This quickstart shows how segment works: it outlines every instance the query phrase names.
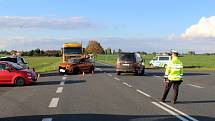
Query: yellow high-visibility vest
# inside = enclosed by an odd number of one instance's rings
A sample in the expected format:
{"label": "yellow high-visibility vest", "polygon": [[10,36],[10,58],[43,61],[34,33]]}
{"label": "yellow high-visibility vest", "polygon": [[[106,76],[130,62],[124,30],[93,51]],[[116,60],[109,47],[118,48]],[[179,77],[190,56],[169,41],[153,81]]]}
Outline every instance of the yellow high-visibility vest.
{"label": "yellow high-visibility vest", "polygon": [[183,72],[183,66],[182,62],[177,58],[179,57],[173,57],[171,61],[169,62],[171,63],[168,63],[165,73],[165,76],[164,77],[171,81],[178,81],[182,80]]}

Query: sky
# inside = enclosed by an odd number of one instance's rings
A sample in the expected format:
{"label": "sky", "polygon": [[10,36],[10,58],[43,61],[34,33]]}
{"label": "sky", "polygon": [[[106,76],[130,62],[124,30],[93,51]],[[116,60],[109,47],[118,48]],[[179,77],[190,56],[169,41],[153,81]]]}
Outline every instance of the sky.
{"label": "sky", "polygon": [[51,49],[60,49],[63,43],[71,41],[81,41],[86,46],[89,40],[98,40],[104,48],[110,47],[116,50],[121,49],[124,51],[135,51],[158,52],[168,51],[172,49],[178,50],[180,52],[195,51],[198,53],[215,52],[214,46],[215,44],[215,0],[159,0],[93,0],[0,0],[0,50],[29,50],[39,48],[46,50]]}

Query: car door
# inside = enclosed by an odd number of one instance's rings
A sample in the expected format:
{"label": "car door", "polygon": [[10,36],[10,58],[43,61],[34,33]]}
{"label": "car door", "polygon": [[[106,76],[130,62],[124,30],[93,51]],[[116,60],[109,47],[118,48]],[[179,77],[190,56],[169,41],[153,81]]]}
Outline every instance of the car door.
{"label": "car door", "polygon": [[10,68],[7,64],[3,63],[1,64],[0,65],[0,75],[1,79],[0,77],[0,82],[11,82],[13,78],[14,74],[13,72],[8,71],[8,68]]}
{"label": "car door", "polygon": [[92,62],[90,58],[89,58],[85,60],[86,68],[87,71],[89,71],[92,65]]}
{"label": "car door", "polygon": [[80,59],[78,66],[80,71],[83,72],[81,71],[86,71],[87,66],[86,65],[85,58],[81,58],[83,59]]}

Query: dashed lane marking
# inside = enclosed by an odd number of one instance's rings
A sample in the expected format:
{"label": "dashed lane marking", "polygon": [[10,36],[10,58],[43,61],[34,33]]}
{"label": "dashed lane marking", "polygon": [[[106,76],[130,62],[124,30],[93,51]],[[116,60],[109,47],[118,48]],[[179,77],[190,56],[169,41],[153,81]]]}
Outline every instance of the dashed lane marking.
{"label": "dashed lane marking", "polygon": [[150,95],[145,93],[145,92],[142,91],[137,89],[136,91],[150,98],[152,97]]}
{"label": "dashed lane marking", "polygon": [[116,77],[114,77],[114,79],[119,81],[120,79]]}
{"label": "dashed lane marking", "polygon": [[56,91],[56,93],[62,93],[63,89],[63,87],[58,87]]}
{"label": "dashed lane marking", "polygon": [[131,88],[132,86],[127,83],[123,82],[123,84]]}
{"label": "dashed lane marking", "polygon": [[189,119],[193,121],[198,121],[198,120],[194,118],[183,112],[178,110],[171,106],[165,103],[161,102],[160,101],[161,104],[176,112]]}
{"label": "dashed lane marking", "polygon": [[156,102],[150,102],[153,104],[165,111],[174,116],[183,121],[190,121],[188,120],[176,113],[170,110]]}
{"label": "dashed lane marking", "polygon": [[191,84],[185,84],[193,87],[199,88],[202,89],[200,88],[205,88],[197,85]]}
{"label": "dashed lane marking", "polygon": [[61,81],[60,84],[60,85],[64,85],[65,83],[65,81]]}
{"label": "dashed lane marking", "polygon": [[50,108],[54,108],[57,107],[59,99],[60,98],[52,98],[52,99],[48,107]]}
{"label": "dashed lane marking", "polygon": [[43,118],[42,121],[52,121],[52,118]]}

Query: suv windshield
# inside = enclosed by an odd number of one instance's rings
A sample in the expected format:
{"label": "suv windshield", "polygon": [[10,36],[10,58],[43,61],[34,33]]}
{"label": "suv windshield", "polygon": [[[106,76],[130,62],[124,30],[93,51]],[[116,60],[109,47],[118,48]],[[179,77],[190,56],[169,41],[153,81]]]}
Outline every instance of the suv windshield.
{"label": "suv windshield", "polygon": [[0,61],[7,61],[15,63],[17,63],[17,59],[15,58],[0,58]]}
{"label": "suv windshield", "polygon": [[79,61],[79,59],[69,59],[68,62],[71,63],[78,63]]}
{"label": "suv windshield", "polygon": [[124,54],[120,54],[119,57],[119,61],[135,61],[135,58],[133,53],[122,53]]}
{"label": "suv windshield", "polygon": [[24,68],[23,67],[18,65],[18,64],[11,62],[9,63],[17,70],[23,70]]}

